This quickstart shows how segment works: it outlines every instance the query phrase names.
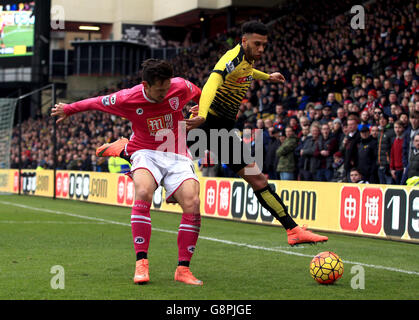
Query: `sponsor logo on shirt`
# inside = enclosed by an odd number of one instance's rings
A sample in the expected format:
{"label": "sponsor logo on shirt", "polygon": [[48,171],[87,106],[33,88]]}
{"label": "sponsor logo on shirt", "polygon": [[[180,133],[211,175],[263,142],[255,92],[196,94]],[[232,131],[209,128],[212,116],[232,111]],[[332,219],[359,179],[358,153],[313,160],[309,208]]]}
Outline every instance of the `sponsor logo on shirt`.
{"label": "sponsor logo on shirt", "polygon": [[238,78],[236,82],[241,84],[242,83],[249,82],[253,81],[253,76],[249,75],[250,76],[242,77]]}
{"label": "sponsor logo on shirt", "polygon": [[162,116],[151,118],[147,118],[147,124],[150,134],[150,135],[155,136],[156,134],[159,130],[168,129],[173,129],[173,119],[172,114],[167,114]]}

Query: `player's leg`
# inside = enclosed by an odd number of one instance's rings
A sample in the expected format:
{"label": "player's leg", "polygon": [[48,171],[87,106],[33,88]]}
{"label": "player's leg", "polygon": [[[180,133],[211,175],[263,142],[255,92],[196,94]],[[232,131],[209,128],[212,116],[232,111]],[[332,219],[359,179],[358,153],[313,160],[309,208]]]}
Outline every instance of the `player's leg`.
{"label": "player's leg", "polygon": [[194,179],[188,179],[183,182],[173,195],[181,207],[183,211],[179,227],[177,240],[178,246],[178,266],[175,273],[175,280],[195,285],[203,285],[202,281],[195,278],[191,272],[189,267],[191,259],[193,255],[199,235],[201,223],[199,190],[199,182]]}
{"label": "player's leg", "polygon": [[143,283],[149,281],[148,259],[147,258],[151,234],[151,223],[150,210],[152,199],[154,192],[157,187],[157,184],[152,174],[147,169],[137,169],[132,174],[135,192],[135,202],[132,208],[131,219],[131,226],[135,252],[136,254],[136,269],[134,277],[134,283]]}
{"label": "player's leg", "polygon": [[289,214],[286,207],[281,199],[275,191],[270,186],[266,177],[257,166],[257,163],[252,163],[239,170],[236,170],[237,174],[243,178],[247,183],[251,185],[257,198],[263,207],[271,213],[271,215],[279,221],[287,231],[288,239],[288,244],[293,245],[303,243],[310,243],[323,242],[328,240],[327,237],[315,234],[303,228],[299,227]]}

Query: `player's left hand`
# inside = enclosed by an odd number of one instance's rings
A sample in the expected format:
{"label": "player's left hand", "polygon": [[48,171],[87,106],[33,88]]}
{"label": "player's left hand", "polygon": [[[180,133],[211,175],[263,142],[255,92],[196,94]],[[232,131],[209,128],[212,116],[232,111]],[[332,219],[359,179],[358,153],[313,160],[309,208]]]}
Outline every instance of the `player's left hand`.
{"label": "player's left hand", "polygon": [[205,122],[206,119],[205,118],[200,116],[198,116],[188,119],[185,120],[186,124],[186,130],[188,131],[194,129],[198,127]]}
{"label": "player's left hand", "polygon": [[277,72],[275,72],[271,74],[270,75],[268,80],[271,82],[276,83],[283,83],[285,82],[285,78],[284,77],[281,73]]}
{"label": "player's left hand", "polygon": [[54,106],[51,111],[51,116],[57,116],[58,118],[56,122],[57,123],[58,123],[64,120],[68,117],[66,113],[64,111],[64,106],[67,104],[61,103],[57,104],[55,104],[55,108]]}

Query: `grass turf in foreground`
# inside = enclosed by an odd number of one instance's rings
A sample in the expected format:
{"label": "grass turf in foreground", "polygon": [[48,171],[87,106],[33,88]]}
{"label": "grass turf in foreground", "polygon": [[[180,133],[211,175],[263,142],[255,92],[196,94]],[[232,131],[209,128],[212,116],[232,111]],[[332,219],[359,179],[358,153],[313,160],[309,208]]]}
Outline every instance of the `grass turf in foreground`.
{"label": "grass turf in foreground", "polygon": [[[366,299],[419,299],[419,250],[416,244],[330,234],[326,244],[291,247],[287,245],[285,230],[281,228],[203,218],[200,238],[191,265],[194,275],[205,282],[202,288],[174,282],[173,278],[177,260],[177,230],[181,215],[159,212],[151,212],[153,228],[149,254],[151,281],[145,285],[134,285],[132,281],[135,265],[135,260],[130,227],[130,209],[66,200],[52,200],[44,197],[10,196],[0,196],[0,299],[88,299],[195,300],[232,300],[337,299],[341,300]],[[333,285],[323,286],[316,283],[309,275],[309,263],[312,257],[320,251],[334,251],[343,259],[345,269],[343,277]],[[353,289],[351,285],[357,274],[351,274],[351,268],[359,263],[365,272],[365,289]],[[62,266],[64,270],[64,289],[52,289],[51,281],[56,274],[50,273],[53,266]]]}

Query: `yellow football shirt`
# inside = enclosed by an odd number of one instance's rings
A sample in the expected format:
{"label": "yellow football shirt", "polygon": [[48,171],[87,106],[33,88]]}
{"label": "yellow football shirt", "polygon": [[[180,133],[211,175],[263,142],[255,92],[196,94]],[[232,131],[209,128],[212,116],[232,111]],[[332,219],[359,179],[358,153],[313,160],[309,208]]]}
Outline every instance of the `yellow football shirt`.
{"label": "yellow football shirt", "polygon": [[245,58],[244,50],[241,44],[238,45],[224,54],[217,63],[214,68],[210,77],[204,87],[201,96],[199,104],[199,115],[205,118],[208,112],[223,118],[235,120],[241,103],[245,95],[248,90],[253,79],[260,79],[265,80],[269,79],[269,75],[253,68],[253,62],[249,62]]}

